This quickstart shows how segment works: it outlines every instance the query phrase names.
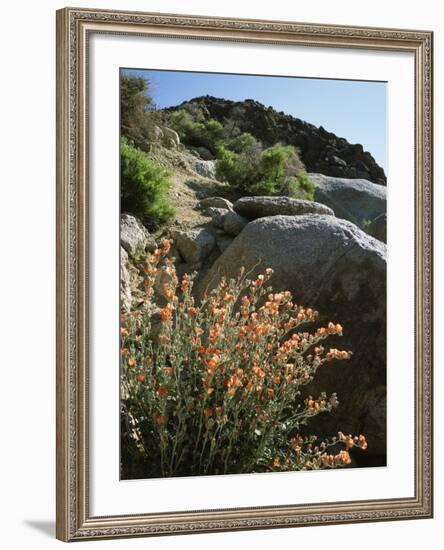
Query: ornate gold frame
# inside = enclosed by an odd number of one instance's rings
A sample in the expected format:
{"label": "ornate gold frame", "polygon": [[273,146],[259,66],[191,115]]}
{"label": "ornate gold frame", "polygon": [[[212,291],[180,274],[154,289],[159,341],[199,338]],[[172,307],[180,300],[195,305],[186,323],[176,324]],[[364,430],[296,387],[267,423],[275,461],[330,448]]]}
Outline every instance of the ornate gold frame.
{"label": "ornate gold frame", "polygon": [[[432,32],[421,31],[220,18],[65,8],[57,12],[57,535],[63,541],[103,538],[271,528],[325,524],[422,518],[432,517],[432,168]],[[87,124],[86,83],[88,34],[99,32],[226,40],[406,51],[414,53],[416,70],[415,84],[416,152],[415,227],[416,281],[415,428],[415,496],[410,498],[319,504],[190,512],[145,514],[133,516],[91,517],[88,510],[87,436],[88,432],[87,391],[87,192]]]}

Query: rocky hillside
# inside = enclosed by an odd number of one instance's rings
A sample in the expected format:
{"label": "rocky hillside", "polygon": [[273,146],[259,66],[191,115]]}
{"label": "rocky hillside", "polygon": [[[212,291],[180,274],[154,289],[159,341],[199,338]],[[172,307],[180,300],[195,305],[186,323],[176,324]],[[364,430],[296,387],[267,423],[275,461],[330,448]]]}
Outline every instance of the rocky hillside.
{"label": "rocky hillside", "polygon": [[[368,465],[385,465],[386,452],[386,176],[371,155],[359,145],[353,145],[329,132],[251,100],[236,102],[205,96],[183,104],[168,112],[187,110],[194,115],[198,112],[200,129],[208,130],[200,119],[221,123],[228,144],[231,128],[234,134],[249,133],[265,147],[291,145],[298,148],[313,189],[310,200],[284,194],[242,193],[218,175],[218,159],[200,142],[181,141],[179,134],[166,125],[172,120],[152,125],[145,143],[141,141],[146,155],[169,173],[169,186],[165,199],[175,212],[174,218],[150,226],[132,211],[123,211],[121,221],[121,306],[124,311],[143,309],[155,320],[159,314],[160,299],[147,300],[143,286],[145,258],[165,237],[172,240],[171,254],[178,275],[197,273],[195,290],[197,300],[224,276],[236,276],[242,266],[255,275],[270,267],[275,271],[271,283],[275,290],[290,290],[299,303],[319,310],[321,324],[331,319],[345,327],[343,340],[330,342],[354,353],[345,366],[341,361],[322,370],[317,380],[308,390],[313,396],[321,391],[338,392],[341,405],[329,418],[321,417],[318,428],[319,434],[326,435],[342,430],[347,433],[364,433],[369,441]],[[159,279],[157,293],[163,287]],[[230,153],[234,158],[242,152]]]}
{"label": "rocky hillside", "polygon": [[169,199],[176,210],[176,219],[151,234],[136,217],[123,213],[121,223],[121,301],[123,310],[149,308],[154,319],[158,308],[144,299],[142,266],[144,256],[166,236],[174,241],[172,252],[178,274],[197,272],[197,294],[202,293],[220,280],[223,275],[236,276],[241,266],[258,273],[267,266],[274,269],[273,287],[291,290],[298,301],[322,312],[321,323],[331,318],[343,324],[345,336],[337,345],[353,351],[353,358],[346,364],[332,365],[320,372],[316,385],[308,389],[315,394],[320,390],[339,391],[341,406],[328,418],[323,417],[318,429],[327,434],[339,429],[365,433],[371,445],[367,454],[370,466],[384,464],[386,449],[386,289],[386,247],[385,242],[386,188],[363,179],[336,178],[317,174],[308,174],[315,185],[315,202],[282,196],[268,197],[252,196],[240,198],[233,202],[227,199],[229,188],[215,179],[213,161],[203,161],[180,145],[170,149],[157,149],[156,157],[174,171]]}
{"label": "rocky hillside", "polygon": [[249,99],[239,102],[213,97],[209,95],[195,98],[176,107],[168,109],[168,111],[183,109],[193,112],[199,111],[208,119],[216,120],[225,126],[231,125],[241,131],[250,133],[266,147],[279,143],[293,145],[299,149],[301,158],[308,172],[313,172],[336,177],[351,178],[361,178],[380,185],[386,185],[386,177],[384,171],[376,162],[372,155],[359,144],[351,144],[345,139],[325,130],[322,126],[318,127],[283,112],[278,112],[271,107],[267,107],[256,101]]}

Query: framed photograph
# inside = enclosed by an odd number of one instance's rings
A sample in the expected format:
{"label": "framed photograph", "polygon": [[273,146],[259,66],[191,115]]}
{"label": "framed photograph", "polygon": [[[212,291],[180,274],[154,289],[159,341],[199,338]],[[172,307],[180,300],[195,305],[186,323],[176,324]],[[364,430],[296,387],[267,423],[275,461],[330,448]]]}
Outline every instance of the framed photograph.
{"label": "framed photograph", "polygon": [[63,541],[422,518],[432,517],[432,31],[406,30],[65,8],[57,12],[57,537]]}

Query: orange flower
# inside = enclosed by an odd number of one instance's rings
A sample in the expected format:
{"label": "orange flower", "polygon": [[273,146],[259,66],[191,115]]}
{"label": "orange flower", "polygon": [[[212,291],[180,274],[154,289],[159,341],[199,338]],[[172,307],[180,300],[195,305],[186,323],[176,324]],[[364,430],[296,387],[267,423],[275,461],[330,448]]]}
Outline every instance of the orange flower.
{"label": "orange flower", "polygon": [[266,373],[260,368],[256,366],[255,366],[251,369],[253,373],[261,379],[263,379],[264,378]]}
{"label": "orange flower", "polygon": [[168,389],[163,386],[160,386],[157,391],[157,394],[162,397],[163,396],[168,394]]}
{"label": "orange flower", "polygon": [[168,416],[164,415],[159,415],[156,420],[157,424],[160,425],[165,425],[168,421]]}
{"label": "orange flower", "polygon": [[277,458],[272,459],[269,464],[271,468],[275,469],[279,469],[280,465],[280,461],[279,457],[275,457]]}
{"label": "orange flower", "polygon": [[208,367],[210,371],[214,371],[217,367],[219,359],[219,357],[217,354],[213,354],[207,364]]}
{"label": "orange flower", "polygon": [[124,336],[129,334],[129,332],[127,328],[123,327],[121,327],[120,331],[123,336],[124,334]]}
{"label": "orange flower", "polygon": [[334,457],[336,463],[348,465],[349,464],[351,464],[351,459],[349,454],[347,450],[342,450]]}
{"label": "orange flower", "polygon": [[192,306],[187,309],[189,310],[187,310],[190,315],[195,315],[197,312],[197,308]]}
{"label": "orange flower", "polygon": [[166,307],[160,310],[160,312],[161,319],[165,322],[171,320],[172,316],[171,309],[167,307]]}
{"label": "orange flower", "polygon": [[145,375],[142,373],[140,372],[136,374],[136,378],[137,382],[143,382],[145,378]]}
{"label": "orange flower", "polygon": [[171,241],[167,239],[164,239],[163,244],[163,254],[168,254],[170,250],[171,246]]}
{"label": "orange flower", "polygon": [[136,360],[132,357],[131,356],[128,360],[128,366],[133,367],[136,365]]}
{"label": "orange flower", "polygon": [[217,322],[211,330],[210,328],[209,335],[210,340],[214,342],[220,334],[221,337],[222,336],[224,335],[220,332],[220,329],[221,327]]}
{"label": "orange flower", "polygon": [[189,281],[189,280],[186,275],[184,275],[181,282],[180,289],[183,293],[188,289]]}
{"label": "orange flower", "polygon": [[210,408],[205,408],[203,411],[204,416],[208,418],[208,417],[212,416],[212,409]]}
{"label": "orange flower", "polygon": [[354,438],[355,442],[359,448],[360,448],[363,450],[367,449],[368,444],[365,437],[366,436],[360,435],[359,436]]}
{"label": "orange flower", "polygon": [[262,274],[257,277],[257,278],[254,282],[254,286],[258,288],[259,287],[262,285],[265,279],[265,276]]}
{"label": "orange flower", "polygon": [[128,348],[123,348],[119,351],[121,351],[121,355],[124,356],[129,355],[130,352]]}
{"label": "orange flower", "polygon": [[170,300],[174,297],[174,292],[169,286],[166,282],[162,286],[163,292],[166,298]]}
{"label": "orange flower", "polygon": [[290,444],[292,448],[296,451],[299,451],[303,442],[303,438],[301,436],[297,435],[290,439]]}
{"label": "orange flower", "polygon": [[171,367],[164,367],[164,369],[163,369],[165,373],[170,374],[172,374],[173,370],[173,368]]}
{"label": "orange flower", "polygon": [[267,394],[269,398],[273,397],[274,394],[274,390],[272,388],[268,388],[267,390]]}

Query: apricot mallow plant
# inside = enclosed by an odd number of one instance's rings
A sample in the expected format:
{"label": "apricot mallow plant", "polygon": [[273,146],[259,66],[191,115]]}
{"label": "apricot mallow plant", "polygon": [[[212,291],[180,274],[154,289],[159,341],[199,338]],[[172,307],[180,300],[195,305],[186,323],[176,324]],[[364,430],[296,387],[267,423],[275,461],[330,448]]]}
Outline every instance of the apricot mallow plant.
{"label": "apricot mallow plant", "polygon": [[336,394],[302,398],[300,388],[312,381],[318,369],[331,360],[348,360],[351,352],[325,348],[322,344],[330,335],[342,335],[342,326],[333,322],[310,333],[302,329],[317,318],[317,312],[294,303],[290,291],[274,292],[267,284],[272,272],[271,268],[251,281],[242,268],[237,279],[223,279],[197,303],[192,294],[195,275],[184,275],[179,281],[170,252],[170,241],[166,240],[147,259],[143,269],[146,301],[159,307],[157,316],[142,310],[121,314],[121,385],[122,477],[160,477],[322,469],[342,467],[352,463],[349,451],[352,447],[367,448],[365,437],[341,434],[322,441],[315,435],[300,435],[301,428],[317,415],[329,412],[338,405]]}

